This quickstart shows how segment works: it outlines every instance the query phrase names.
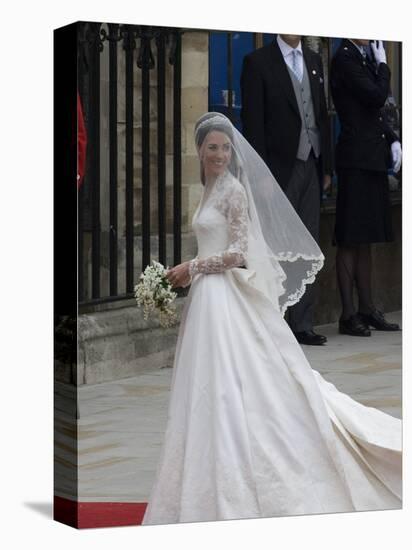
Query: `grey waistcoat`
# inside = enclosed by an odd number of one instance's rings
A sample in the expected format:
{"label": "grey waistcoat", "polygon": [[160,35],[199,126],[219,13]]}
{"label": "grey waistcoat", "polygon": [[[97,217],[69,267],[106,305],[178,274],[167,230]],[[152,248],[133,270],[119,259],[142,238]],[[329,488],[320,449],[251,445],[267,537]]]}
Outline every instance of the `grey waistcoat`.
{"label": "grey waistcoat", "polygon": [[306,161],[312,147],[316,158],[320,153],[320,135],[316,123],[310,86],[309,77],[307,71],[306,65],[303,61],[303,77],[301,83],[287,64],[287,68],[291,76],[293,86],[302,122],[300,137],[296,158]]}

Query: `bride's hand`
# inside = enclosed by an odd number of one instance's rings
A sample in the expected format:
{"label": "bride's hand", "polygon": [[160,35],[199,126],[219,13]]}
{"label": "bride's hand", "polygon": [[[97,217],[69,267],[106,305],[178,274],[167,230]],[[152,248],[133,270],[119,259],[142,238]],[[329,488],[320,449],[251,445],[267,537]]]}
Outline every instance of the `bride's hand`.
{"label": "bride's hand", "polygon": [[190,262],[188,261],[171,268],[167,271],[166,276],[172,285],[173,288],[180,287],[184,287],[188,285],[190,281],[189,266]]}

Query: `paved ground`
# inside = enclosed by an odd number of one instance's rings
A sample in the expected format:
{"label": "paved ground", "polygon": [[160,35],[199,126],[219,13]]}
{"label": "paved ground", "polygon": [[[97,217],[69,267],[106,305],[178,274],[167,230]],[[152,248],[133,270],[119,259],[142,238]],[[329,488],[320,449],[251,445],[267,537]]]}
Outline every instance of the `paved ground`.
{"label": "paved ground", "polygon": [[[164,368],[119,381],[79,387],[80,418],[78,424],[79,500],[86,502],[146,502],[150,491],[165,426],[172,368]],[[401,333],[373,332],[371,338],[360,338],[338,335],[336,325],[326,325],[316,330],[328,336],[328,345],[320,347],[304,346],[304,350],[313,368],[343,391],[364,404],[376,407],[397,417],[401,417]],[[401,311],[388,315],[388,320],[401,322]],[[72,496],[62,488],[57,492],[61,496]]]}

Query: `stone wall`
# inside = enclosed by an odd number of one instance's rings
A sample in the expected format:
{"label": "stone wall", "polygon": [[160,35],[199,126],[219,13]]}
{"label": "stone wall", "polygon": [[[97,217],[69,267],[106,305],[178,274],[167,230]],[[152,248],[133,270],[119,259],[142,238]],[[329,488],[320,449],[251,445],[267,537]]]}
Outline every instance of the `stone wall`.
{"label": "stone wall", "polygon": [[[141,310],[137,309],[135,303],[130,303],[118,309],[104,311],[80,315],[78,319],[78,352],[77,379],[78,385],[91,384],[131,377],[146,371],[172,366],[178,330],[178,324],[168,328],[160,327],[156,319],[144,320]],[[183,297],[176,300],[179,318],[185,301]],[[71,380],[63,379],[60,374],[59,380],[67,383]]]}

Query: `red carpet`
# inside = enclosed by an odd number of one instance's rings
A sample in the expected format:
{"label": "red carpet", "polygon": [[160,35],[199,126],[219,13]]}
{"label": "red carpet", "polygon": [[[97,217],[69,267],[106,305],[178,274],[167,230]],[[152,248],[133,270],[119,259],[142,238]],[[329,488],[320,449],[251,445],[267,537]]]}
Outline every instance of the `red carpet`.
{"label": "red carpet", "polygon": [[59,522],[66,524],[79,529],[103,527],[128,526],[141,524],[147,503],[131,503],[109,502],[77,502],[67,499],[55,496],[54,499],[54,519]]}

